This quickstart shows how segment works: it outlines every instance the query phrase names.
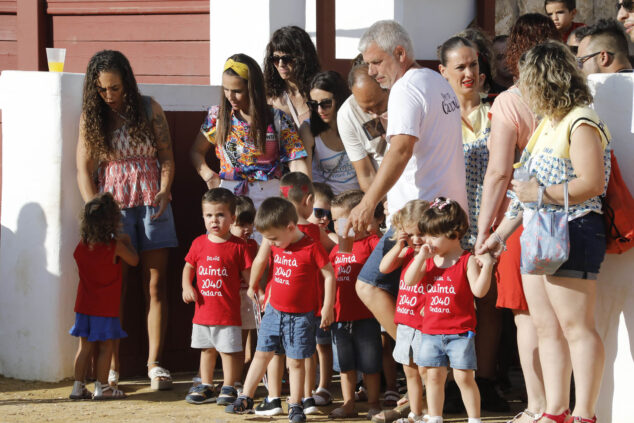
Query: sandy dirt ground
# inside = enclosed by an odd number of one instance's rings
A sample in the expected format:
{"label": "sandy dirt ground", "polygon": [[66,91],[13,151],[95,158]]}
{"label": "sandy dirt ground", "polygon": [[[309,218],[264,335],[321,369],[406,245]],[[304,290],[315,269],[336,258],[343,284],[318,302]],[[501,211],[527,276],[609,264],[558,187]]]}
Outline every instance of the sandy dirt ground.
{"label": "sandy dirt ground", "polygon": [[[68,399],[72,386],[71,380],[54,383],[24,381],[0,377],[0,422],[119,422],[191,422],[220,423],[238,421],[267,422],[288,422],[287,414],[269,418],[252,415],[234,416],[224,413],[223,408],[215,404],[193,405],[185,403],[184,398],[190,386],[192,374],[176,374],[174,378],[173,390],[156,392],[150,390],[148,380],[144,379],[122,381],[120,387],[128,395],[127,399],[115,401],[75,401]],[[483,422],[505,422],[526,406],[519,399],[519,389],[517,394],[510,393],[507,397],[511,402],[512,412],[503,414],[483,412]],[[332,406],[322,408],[322,414],[308,416],[308,422],[328,422],[328,413],[342,402],[337,382],[333,391],[335,401]],[[366,421],[365,414],[367,407],[364,403],[358,403],[360,418],[344,421]],[[445,419],[446,422],[466,422],[466,416],[454,415]],[[256,404],[265,394],[265,390],[261,385],[256,395]],[[92,391],[92,383],[87,387]]]}

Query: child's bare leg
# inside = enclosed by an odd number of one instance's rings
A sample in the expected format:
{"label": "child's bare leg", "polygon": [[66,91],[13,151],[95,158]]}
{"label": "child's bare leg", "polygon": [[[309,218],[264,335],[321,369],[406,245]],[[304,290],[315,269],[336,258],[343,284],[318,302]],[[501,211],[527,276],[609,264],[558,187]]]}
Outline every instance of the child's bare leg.
{"label": "child's bare leg", "polygon": [[253,398],[258,385],[260,381],[263,377],[267,370],[267,366],[274,356],[274,352],[270,352],[256,351],[245,380],[244,383],[243,395],[248,397]]}
{"label": "child's bare leg", "polygon": [[234,386],[236,382],[240,382],[241,380],[242,369],[244,364],[244,352],[228,353],[224,353],[220,352],[222,362],[223,374],[223,386]]}
{"label": "child's bare leg", "polygon": [[332,344],[317,344],[316,348],[319,360],[320,370],[320,378],[319,387],[328,390],[331,382],[333,371],[333,355]]}
{"label": "child's bare leg", "polygon": [[[88,341],[86,337],[80,337],[80,341],[74,362],[74,380],[83,382],[85,381],[88,368],[92,361],[93,353],[92,354],[95,344],[96,343]],[[95,364],[98,362],[95,360]],[[95,372],[95,376],[98,374]]]}
{"label": "child's bare leg", "polygon": [[[406,377],[407,389],[411,413],[412,412],[417,416],[421,416],[423,411],[422,406],[423,389],[422,382],[417,365],[412,363],[409,365],[403,365],[404,372]],[[441,404],[441,412],[442,410],[442,402]],[[443,394],[444,396],[444,389]]]}
{"label": "child's bare leg", "polygon": [[253,356],[253,352],[251,348],[251,342],[252,338],[251,333],[252,335],[253,330],[242,330],[242,343],[244,358],[244,364],[248,363],[252,360]]}
{"label": "child's bare leg", "polygon": [[317,359],[318,354],[316,353],[310,357],[304,360],[305,377],[304,379],[303,398],[307,398],[312,397],[312,391],[315,386]]}
{"label": "child's bare leg", "polygon": [[[282,354],[283,355],[274,355],[268,365],[267,369],[268,381],[268,398],[281,398],[282,384],[282,380],[284,372],[285,366],[286,356]],[[256,353],[257,356],[257,350]]]}
{"label": "child's bare leg", "polygon": [[444,387],[447,376],[447,367],[426,367],[426,384],[427,402],[429,411],[428,412],[431,417],[442,416],[442,413],[444,401]]}
{"label": "child's bare leg", "polygon": [[[125,303],[125,299],[127,291],[127,282],[129,271],[129,267],[126,263],[122,261],[121,270],[122,274],[121,297],[119,313],[119,319],[123,328],[124,315]],[[115,339],[113,345],[113,351],[110,365],[110,369],[119,372],[120,368],[119,352],[120,348],[120,339]],[[95,360],[96,363],[96,357]]]}
{"label": "child's bare leg", "polygon": [[372,408],[381,409],[379,400],[380,394],[380,373],[364,374],[363,373],[364,386],[365,386],[368,398],[368,405],[369,409],[374,409]]}
{"label": "child's bare leg", "polygon": [[340,373],[341,383],[341,388],[343,399],[343,403],[341,408],[344,409],[346,414],[352,414],[355,409],[355,396],[354,396],[357,380],[357,373],[355,369],[350,371]]}
{"label": "child's bare leg", "polygon": [[114,344],[114,340],[107,340],[98,342],[99,354],[97,361],[97,379],[103,386],[107,385],[107,381],[113,350]]}
{"label": "child's bare leg", "polygon": [[304,359],[294,359],[288,358],[289,374],[290,393],[290,397],[289,404],[301,404],[302,396],[304,385],[305,374]]}
{"label": "child's bare leg", "polygon": [[394,348],[394,341],[387,332],[381,332],[382,350],[382,367],[386,383],[385,387],[386,391],[397,391],[396,382],[396,363],[392,355],[392,352]]}
{"label": "child's bare leg", "polygon": [[[209,348],[201,350],[200,365],[200,372],[201,380],[202,384],[213,386],[213,380],[214,372],[217,356],[217,350],[214,348]],[[224,366],[223,369],[224,372]]]}
{"label": "child's bare leg", "polygon": [[463,402],[469,418],[480,418],[480,394],[475,379],[475,374],[474,370],[467,370],[453,369],[454,378],[460,390]]}

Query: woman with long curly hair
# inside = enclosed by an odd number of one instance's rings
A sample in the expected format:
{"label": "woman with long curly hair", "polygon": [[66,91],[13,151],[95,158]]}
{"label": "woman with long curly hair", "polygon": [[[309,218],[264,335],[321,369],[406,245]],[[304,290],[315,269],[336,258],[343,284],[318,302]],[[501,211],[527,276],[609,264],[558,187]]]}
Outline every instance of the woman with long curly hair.
{"label": "woman with long curly hair", "polygon": [[309,96],[311,79],[320,71],[319,60],[313,43],[306,31],[296,26],[286,26],[275,31],[266,47],[266,54],[263,70],[267,97],[270,104],[291,116],[297,128],[310,116],[310,111],[306,103]]}
{"label": "woman with long curly hair", "polygon": [[[517,86],[512,87],[498,95],[490,110],[491,122],[491,129],[487,145],[489,152],[489,159],[483,183],[477,228],[476,253],[481,253],[484,241],[488,238],[491,230],[499,224],[508,205],[506,192],[510,185],[514,162],[518,160],[529,139],[540,121],[530,108]],[[527,409],[515,417],[514,422],[529,422],[545,410],[546,402],[540,364],[537,358],[537,337],[529,313],[522,286],[522,280],[519,268],[520,256],[519,238],[523,229],[519,228],[507,242],[508,249],[500,257],[496,272],[497,308],[511,308],[517,329],[518,350],[527,393]],[[512,28],[507,45],[506,62],[516,82],[519,76],[518,62],[521,55],[532,47],[549,39],[560,39],[557,30],[550,18],[540,14],[527,14],[520,16]]]}
{"label": "woman with long curly hair", "polygon": [[[291,118],[281,111],[266,104],[263,76],[259,66],[249,55],[235,54],[226,61],[222,77],[222,92],[219,105],[210,108],[191,149],[191,160],[198,173],[209,189],[219,186],[229,189],[237,195],[248,195],[253,201],[257,209],[263,200],[271,196],[279,196],[279,180],[288,167],[292,171],[301,171],[309,175],[309,171],[305,162],[306,152]],[[206,164],[205,155],[213,146],[220,163],[220,172],[216,173]]]}
{"label": "woman with long curly hair", "polygon": [[[95,54],[89,61],[84,82],[82,110],[76,159],[78,186],[83,199],[88,203],[98,192],[110,192],[121,206],[123,231],[129,235],[136,250],[140,252],[146,307],[149,344],[147,366],[152,389],[170,389],[172,380],[169,372],[158,364],[163,348],[167,320],[166,273],[168,248],[178,246],[170,202],[170,191],[174,175],[174,160],[168,125],[161,106],[149,97],[141,96],[131,67],[126,57],[118,51],[104,50]],[[111,385],[117,385],[119,365],[117,345],[109,378]]]}
{"label": "woman with long curly hair", "polygon": [[[603,224],[601,196],[605,194],[610,174],[610,134],[590,105],[592,98],[583,74],[569,48],[560,42],[549,41],[532,48],[519,59],[520,78],[518,86],[534,113],[544,117],[521,155],[520,164],[530,175],[530,180],[512,180],[514,196],[504,219],[498,228],[484,243],[485,248],[495,251],[520,223],[522,214],[527,218],[533,213],[538,196],[543,195],[543,210],[560,211],[568,204],[569,255],[567,259],[552,275],[522,274],[524,291],[531,317],[536,329],[546,397],[546,409],[539,422],[596,423],[594,414],[600,388],[605,357],[604,347],[595,327],[594,315],[597,276],[606,251],[605,229]],[[575,381],[575,406],[573,412],[569,410],[570,375],[571,367]]]}

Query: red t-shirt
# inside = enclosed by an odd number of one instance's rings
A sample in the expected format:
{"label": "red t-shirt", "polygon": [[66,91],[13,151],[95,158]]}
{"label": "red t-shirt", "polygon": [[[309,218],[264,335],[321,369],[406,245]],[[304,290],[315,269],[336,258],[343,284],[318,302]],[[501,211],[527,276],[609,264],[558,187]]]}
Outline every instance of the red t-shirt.
{"label": "red t-shirt", "polygon": [[571,33],[576,29],[580,27],[585,26],[585,24],[580,22],[572,22],[570,27],[566,33],[562,34],[562,39],[563,43],[566,43]]}
{"label": "red t-shirt", "polygon": [[374,317],[356,294],[355,285],[358,275],[370,255],[380,240],[379,236],[371,235],[353,242],[352,253],[339,253],[338,245],[335,245],[330,254],[330,260],[333,265],[334,269],[336,284],[336,291],[334,311],[335,311],[335,321],[340,322],[361,320]]}
{"label": "red t-shirt", "polygon": [[314,311],[317,300],[320,270],[329,263],[327,253],[320,243],[307,236],[303,236],[299,241],[291,244],[285,249],[270,245],[273,258],[273,268],[270,293],[270,304],[277,310],[290,313],[303,313]]}
{"label": "red t-shirt", "polygon": [[186,257],[185,261],[194,267],[196,272],[196,284],[198,292],[193,322],[200,325],[217,326],[223,325],[230,326],[241,326],[241,315],[240,311],[241,301],[240,293],[241,271],[250,268],[254,257],[249,250],[245,241],[232,235],[227,241],[220,243],[210,241],[207,235],[201,235],[194,240]]}
{"label": "red t-shirt", "polygon": [[121,294],[121,285],[122,281],[121,264],[119,260],[115,261],[116,241],[106,244],[98,243],[91,246],[82,242],[78,244],[74,252],[74,257],[78,266],[79,281],[74,312],[93,316],[110,317],[119,317],[119,310]]}
{"label": "red t-shirt", "polygon": [[471,253],[465,252],[460,258],[457,263],[448,268],[437,268],[432,258],[427,260],[427,272],[423,280],[425,287],[425,297],[423,327],[422,332],[426,334],[442,334],[446,335],[463,333],[469,331],[475,332],[476,324],[476,319],[474,303],[474,297],[467,278],[467,264]]}
{"label": "red t-shirt", "polygon": [[[255,258],[257,254],[259,246],[255,240],[250,238],[251,239],[246,240],[247,249],[252,257]],[[248,282],[250,281],[244,281],[241,277],[241,280],[240,289],[245,290],[249,289],[248,288]]]}
{"label": "red t-shirt", "polygon": [[318,225],[313,223],[308,223],[306,224],[297,224],[298,229],[305,234],[311,237],[314,241],[319,242],[320,242],[321,233]]}
{"label": "red t-shirt", "polygon": [[420,282],[415,285],[410,286],[404,283],[404,279],[405,273],[412,262],[415,254],[414,249],[409,249],[404,259],[399,282],[399,289],[396,302],[396,306],[394,322],[397,324],[402,324],[422,331],[422,324],[423,318],[420,313],[424,300],[424,289]]}

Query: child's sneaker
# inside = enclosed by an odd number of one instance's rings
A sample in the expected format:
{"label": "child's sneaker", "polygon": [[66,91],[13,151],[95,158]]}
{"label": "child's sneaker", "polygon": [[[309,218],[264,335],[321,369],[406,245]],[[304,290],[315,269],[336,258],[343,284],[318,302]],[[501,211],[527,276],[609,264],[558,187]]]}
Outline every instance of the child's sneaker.
{"label": "child's sneaker", "polygon": [[292,423],[301,423],[306,422],[306,416],[304,413],[303,407],[301,405],[297,404],[289,404],[289,422]]}
{"label": "child's sneaker", "polygon": [[313,397],[310,397],[303,400],[302,403],[304,414],[308,415],[317,413],[318,411],[315,401]]}
{"label": "child's sneaker", "polygon": [[240,396],[231,404],[226,406],[225,412],[232,414],[250,414],[254,412],[253,405],[253,399],[249,397],[244,396]]}
{"label": "child's sneaker", "polygon": [[197,404],[212,403],[216,401],[214,394],[213,387],[210,385],[201,384],[193,388],[189,394],[185,398],[186,402],[193,404]]}
{"label": "child's sneaker", "polygon": [[227,405],[232,404],[236,399],[238,395],[237,391],[234,387],[230,386],[222,386],[220,393],[216,401],[218,405]]}
{"label": "child's sneaker", "polygon": [[283,414],[283,410],[280,398],[276,398],[269,401],[268,397],[264,397],[266,398],[255,408],[255,414],[265,416],[273,416]]}

